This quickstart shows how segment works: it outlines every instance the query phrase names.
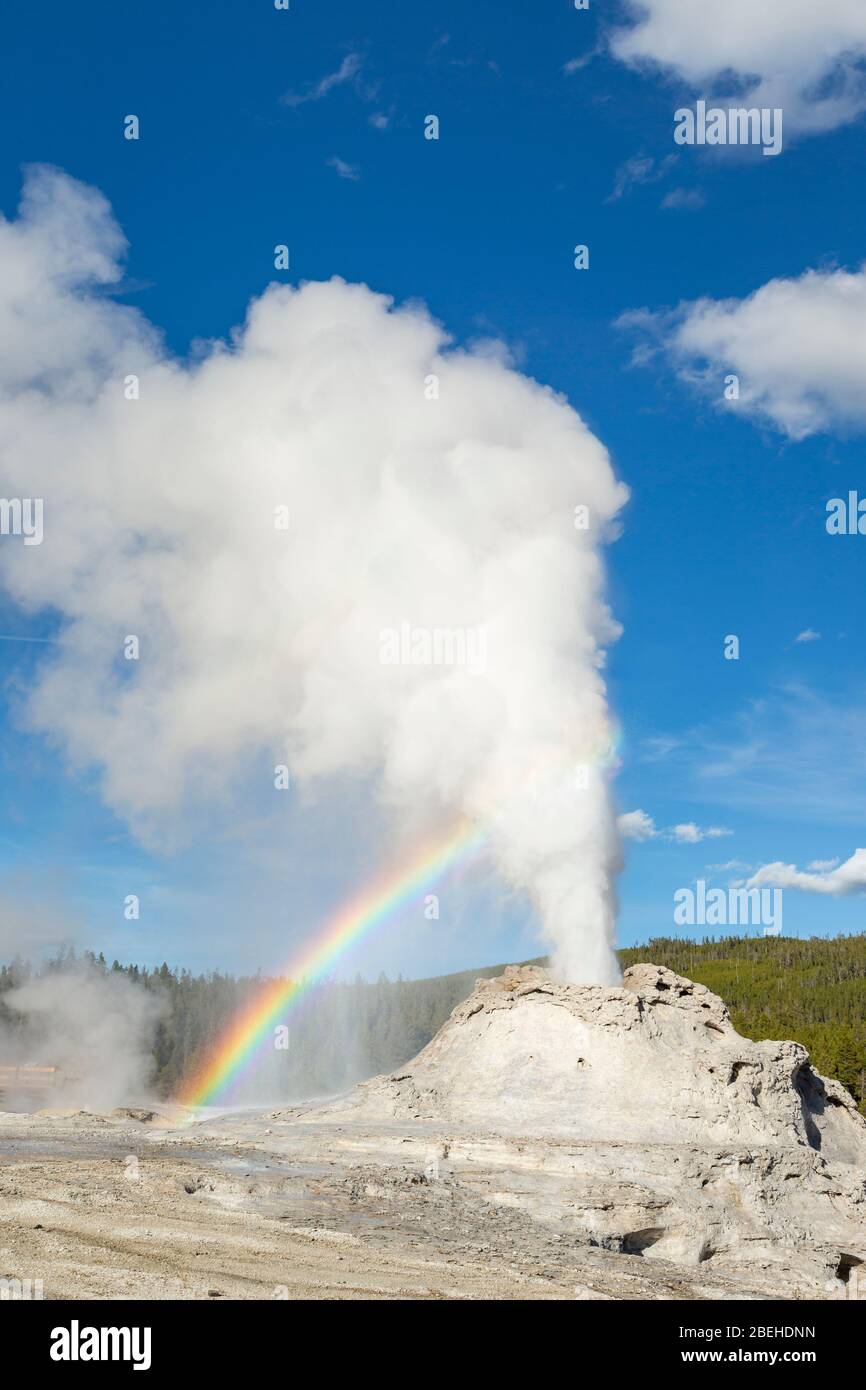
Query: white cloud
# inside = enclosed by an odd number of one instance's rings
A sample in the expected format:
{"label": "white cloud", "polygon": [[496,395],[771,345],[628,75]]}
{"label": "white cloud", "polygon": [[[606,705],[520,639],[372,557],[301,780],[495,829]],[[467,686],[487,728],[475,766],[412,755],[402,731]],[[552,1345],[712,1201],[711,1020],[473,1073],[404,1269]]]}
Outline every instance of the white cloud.
{"label": "white cloud", "polygon": [[352,181],[359,181],[361,176],[360,171],[357,165],[352,165],[337,157],[333,157],[327,161],[329,167],[332,167],[340,178]]}
{"label": "white cloud", "polygon": [[652,177],[655,161],[652,156],[633,156],[618,168],[615,177],[613,190],[607,201],[618,201],[628,189],[635,185],[646,182]]}
{"label": "white cloud", "polygon": [[[239,785],[274,805],[273,767],[287,762],[298,796],[343,804],[347,790],[387,809],[401,836],[463,820],[485,827],[488,854],[507,882],[530,893],[564,976],[608,983],[618,977],[612,942],[619,843],[600,754],[613,738],[601,668],[604,647],[619,631],[604,602],[601,541],[611,535],[628,493],[615,478],[607,453],[564,398],[511,368],[500,356],[455,349],[426,311],[345,282],[272,285],[251,304],[245,325],[185,363],[169,357],[146,319],[98,291],[117,280],[124,241],[102,196],[52,169],[30,170],[20,219],[0,222],[0,431],[4,440],[4,488],[12,495],[44,498],[44,544],[0,546],[0,579],[11,601],[58,615],[60,635],[36,670],[22,717],[98,781],[107,804],[140,834],[173,842],[207,810],[230,817]],[[458,663],[385,665],[382,633],[414,629],[484,635],[486,663],[481,673]],[[596,523],[589,534],[572,526],[575,496],[586,503]],[[140,639],[139,660],[123,659],[128,634]],[[126,398],[128,376],[139,378],[140,399]],[[438,400],[424,394],[431,374],[442,384]],[[589,786],[575,784],[578,763],[589,768]]]}
{"label": "white cloud", "polygon": [[672,154],[659,161],[651,156],[636,155],[625,161],[616,171],[613,189],[606,202],[618,201],[635,186],[655,183],[664,178],[669,169],[676,159],[676,155]]}
{"label": "white cloud", "polygon": [[834,896],[848,896],[866,891],[866,849],[857,848],[849,860],[828,872],[806,872],[797,870],[795,866],[777,862],[762,866],[748,881],[748,888],[768,886]]}
{"label": "white cloud", "polygon": [[838,856],[828,860],[817,859],[809,862],[807,868],[813,871],[827,871],[836,867],[841,862]]}
{"label": "white cloud", "polygon": [[620,833],[624,838],[642,841],[655,837],[659,833],[656,829],[653,819],[643,811],[639,809],[619,816],[617,822]]}
{"label": "white cloud", "polygon": [[699,843],[704,837],[697,825],[693,823],[683,823],[673,827],[670,833],[675,840],[680,843]]}
{"label": "white cloud", "polygon": [[670,191],[662,200],[661,207],[666,210],[700,210],[705,204],[706,200],[704,194],[699,190],[678,187]]}
{"label": "white cloud", "polygon": [[807,628],[799,633],[795,639],[795,643],[808,643],[821,640],[821,633],[809,628]]}
{"label": "white cloud", "polygon": [[742,0],[635,0],[633,26],[614,29],[610,45],[615,56],[628,64],[653,66],[679,79],[699,95],[721,100],[737,97],[737,104],[782,107],[787,128],[810,132],[826,131],[855,118],[866,106],[866,82],[862,65],[866,56],[866,8],[861,0]]}
{"label": "white cloud", "polygon": [[695,844],[707,839],[714,839],[729,836],[734,832],[726,828],[714,827],[702,828],[692,822],[675,825],[670,833],[676,842]]}
{"label": "white cloud", "polygon": [[679,824],[666,829],[657,829],[654,819],[641,809],[619,815],[617,823],[620,833],[624,838],[639,841],[659,838],[678,843],[697,844],[706,839],[715,839],[731,835],[733,831],[720,827],[702,828],[692,822]]}
{"label": "white cloud", "polygon": [[363,67],[363,61],[359,53],[349,53],[342,61],[338,69],[310,85],[301,92],[286,92],[280,98],[281,104],[294,108],[311,101],[318,101],[324,98],[334,89],[347,83],[356,83]]}
{"label": "white cloud", "polygon": [[[685,303],[671,314],[654,314],[641,310],[621,316],[620,325],[657,336],[685,380],[704,390],[721,405],[759,418],[796,440],[836,427],[862,429],[866,426],[866,265],[857,272],[808,270],[798,278],[771,280],[744,299],[703,299]],[[725,378],[732,373],[739,378],[739,400],[724,400]]]}

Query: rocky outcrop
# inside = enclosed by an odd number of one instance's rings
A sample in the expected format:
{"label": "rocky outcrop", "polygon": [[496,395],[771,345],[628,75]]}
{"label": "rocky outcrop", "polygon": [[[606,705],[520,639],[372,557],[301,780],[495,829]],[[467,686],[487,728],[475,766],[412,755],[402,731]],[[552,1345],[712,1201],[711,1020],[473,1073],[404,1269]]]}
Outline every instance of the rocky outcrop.
{"label": "rocky outcrop", "polygon": [[373,1078],[325,1114],[368,1126],[403,1124],[443,1136],[442,1151],[470,1177],[480,1155],[498,1153],[504,1191],[515,1188],[525,1209],[581,1240],[627,1254],[710,1267],[729,1275],[745,1263],[789,1278],[792,1296],[834,1294],[866,1258],[866,1124],[844,1088],[814,1072],[805,1049],[792,1041],[754,1042],[737,1034],[724,1003],[704,987],[655,965],[643,964],[626,971],[620,988],[560,985],[538,967],[509,968],[500,978],[478,981],[475,990],[413,1061],[393,1075]]}
{"label": "rocky outcrop", "polygon": [[641,965],[626,971],[621,988],[559,985],[538,967],[509,968],[502,977],[481,981],[425,1049],[400,1073],[375,1079],[358,1089],[357,1102],[384,1115],[454,1120],[496,1131],[598,1141],[681,1143],[778,1143],[808,1147],[866,1168],[866,1124],[839,1083],[823,1080],[811,1069],[805,1048],[793,1042],[754,1042],[736,1034],[724,1003],[707,989],[658,966]]}

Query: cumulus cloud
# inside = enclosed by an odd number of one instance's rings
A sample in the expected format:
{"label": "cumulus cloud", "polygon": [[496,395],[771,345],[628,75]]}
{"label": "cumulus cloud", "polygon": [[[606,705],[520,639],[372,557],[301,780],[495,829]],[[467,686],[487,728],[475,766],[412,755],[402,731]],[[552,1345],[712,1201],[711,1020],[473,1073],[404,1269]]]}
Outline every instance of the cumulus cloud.
{"label": "cumulus cloud", "polygon": [[644,841],[658,838],[679,843],[697,844],[704,840],[725,837],[733,834],[729,829],[718,827],[703,828],[692,822],[678,824],[666,829],[657,828],[654,819],[641,809],[619,815],[617,823],[623,838]]}
{"label": "cumulus cloud", "polygon": [[658,68],[692,88],[696,94],[720,100],[737,97],[737,104],[783,108],[787,128],[819,133],[851,120],[866,108],[866,7],[858,0],[762,0],[757,7],[753,0],[632,0],[633,24],[613,30],[610,47],[615,56],[628,64]]}
{"label": "cumulus cloud", "polygon": [[821,640],[821,633],[809,628],[799,632],[795,639],[795,643],[810,643],[816,641]]}
{"label": "cumulus cloud", "polygon": [[620,833],[624,838],[642,841],[655,837],[658,833],[653,818],[642,810],[638,809],[631,812],[620,815],[617,822]]}
{"label": "cumulus cloud", "polygon": [[714,826],[706,828],[702,828],[692,822],[678,824],[672,828],[671,835],[679,843],[685,843],[694,844],[699,843],[706,839],[714,839],[729,836],[733,833],[729,829]]}
{"label": "cumulus cloud", "polygon": [[[779,861],[762,866],[748,881],[748,887],[775,887],[840,897],[853,895],[866,891],[866,849],[858,848],[848,860],[834,868],[817,872],[801,871],[791,864],[785,864]],[[811,868],[816,869],[824,862],[829,864],[837,861],[813,861]]]}
{"label": "cumulus cloud", "polygon": [[[866,422],[866,265],[856,272],[808,270],[798,278],[772,280],[744,299],[688,301],[670,314],[653,314],[643,310],[621,316],[620,325],[643,333],[663,347],[684,379],[711,395],[719,403],[766,421],[795,441],[838,426],[862,430]],[[739,378],[739,399],[724,400],[724,379],[732,373]]]}
{"label": "cumulus cloud", "polygon": [[[484,828],[489,855],[509,884],[530,894],[563,975],[606,982],[618,977],[612,947],[618,843],[606,772],[612,740],[603,674],[604,646],[619,634],[604,600],[601,547],[627,497],[603,448],[564,399],[514,370],[501,355],[457,350],[426,312],[342,281],[270,287],[251,304],[245,325],[186,364],[170,358],[144,317],[98,293],[119,278],[123,239],[102,196],[57,171],[30,170],[20,218],[0,226],[0,416],[8,493],[44,498],[44,544],[0,549],[0,581],[19,604],[59,614],[59,632],[27,695],[22,719],[58,743],[75,767],[95,772],[107,804],[142,837],[175,840],[203,805],[230,808],[233,788],[260,775],[273,796],[272,767],[286,762],[299,795],[324,799],[360,785],[392,816],[388,858],[399,835],[465,819]],[[484,662],[420,659],[383,660],[383,636],[461,634]],[[588,507],[589,530],[573,526],[577,504]],[[123,659],[129,635],[138,638],[138,660]],[[129,377],[138,377],[139,399],[127,398]]]}

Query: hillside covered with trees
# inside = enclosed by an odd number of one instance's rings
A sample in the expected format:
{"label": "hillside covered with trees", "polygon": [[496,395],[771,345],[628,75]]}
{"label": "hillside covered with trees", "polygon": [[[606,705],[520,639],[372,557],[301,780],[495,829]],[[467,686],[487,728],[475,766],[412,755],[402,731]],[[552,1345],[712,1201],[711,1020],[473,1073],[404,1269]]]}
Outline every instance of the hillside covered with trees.
{"label": "hillside covered with trees", "polygon": [[[806,1046],[818,1071],[841,1080],[866,1114],[866,935],[833,938],[728,938],[698,942],[664,937],[619,953],[623,968],[640,961],[654,961],[705,985],[726,1000],[738,1031],[753,1039],[791,1038]],[[501,965],[428,979],[339,982],[324,983],[286,1014],[290,1044],[287,1051],[262,1056],[252,1084],[238,1099],[275,1101],[334,1093],[367,1076],[403,1065],[431,1038],[457,1004],[470,993],[476,978],[501,973]],[[197,976],[163,965],[153,972],[137,966],[123,966],[89,954],[79,960],[70,951],[35,972],[84,969],[125,974],[131,983],[158,995],[162,1009],[153,1040],[153,1084],[158,1094],[168,1098],[217,1039],[233,1015],[268,982],[263,976],[238,978],[218,973]],[[16,1029],[21,1019],[6,1003],[8,991],[34,974],[32,966],[20,960],[0,968],[0,1029]]]}
{"label": "hillside covered with trees", "polygon": [[623,968],[647,959],[703,984],[726,1001],[738,1032],[754,1040],[791,1038],[807,1047],[816,1070],[842,1082],[857,1100],[862,1112],[866,1115],[866,934],[833,938],[757,937],[732,937],[698,943],[672,938],[656,938],[644,946],[619,952]]}

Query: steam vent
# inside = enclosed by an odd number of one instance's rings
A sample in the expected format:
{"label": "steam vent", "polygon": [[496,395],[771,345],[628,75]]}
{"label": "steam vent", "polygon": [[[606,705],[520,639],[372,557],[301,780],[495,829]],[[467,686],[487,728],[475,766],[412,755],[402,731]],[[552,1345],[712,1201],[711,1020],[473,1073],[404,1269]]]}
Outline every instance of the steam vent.
{"label": "steam vent", "polygon": [[541,968],[513,967],[494,980],[483,980],[417,1057],[397,1073],[367,1081],[344,1100],[319,1109],[316,1120],[429,1133],[441,1171],[471,1172],[473,1163],[501,1163],[503,1188],[520,1194],[514,1201],[580,1243],[734,1278],[747,1276],[770,1297],[835,1296],[866,1257],[866,1123],[843,1087],[814,1073],[804,1047],[789,1041],[750,1042],[735,1031],[724,1003],[707,989],[661,967],[641,963],[626,971],[621,988],[559,985]]}

